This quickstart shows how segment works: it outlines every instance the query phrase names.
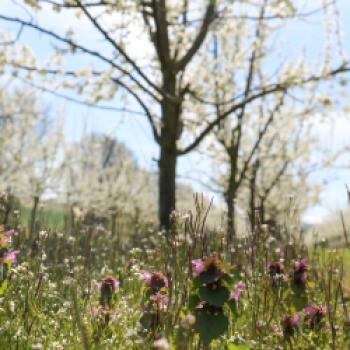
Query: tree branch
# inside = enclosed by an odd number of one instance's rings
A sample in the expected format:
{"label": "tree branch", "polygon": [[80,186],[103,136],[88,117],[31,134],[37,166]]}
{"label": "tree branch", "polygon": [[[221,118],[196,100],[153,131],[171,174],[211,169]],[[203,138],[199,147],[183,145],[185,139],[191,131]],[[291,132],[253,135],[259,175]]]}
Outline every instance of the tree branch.
{"label": "tree branch", "polygon": [[160,102],[159,98],[139,81],[133,76],[130,72],[118,65],[110,59],[102,55],[98,52],[84,47],[74,42],[70,39],[65,38],[51,31],[32,23],[18,18],[6,16],[0,14],[0,19],[4,20],[9,22],[18,23],[36,30],[49,36],[59,41],[69,45],[71,47],[78,50],[97,58],[110,65],[114,68],[130,78],[136,85],[155,100],[158,102]]}
{"label": "tree branch", "polygon": [[83,105],[91,108],[109,111],[114,112],[123,112],[127,113],[134,114],[144,115],[145,113],[125,108],[120,108],[111,106],[103,105],[99,105],[79,100],[63,94],[57,92],[57,91],[32,83],[32,82],[22,78],[18,77],[17,78],[25,84],[26,84],[34,88],[43,92],[48,93],[54,96],[68,101],[77,104]]}
{"label": "tree branch", "polygon": [[113,47],[118,52],[123,56],[127,63],[131,65],[147,84],[163,96],[165,97],[169,97],[162,89],[151,81],[142,70],[136,63],[126,52],[120,45],[116,43],[110,35],[102,27],[99,23],[82,4],[80,0],[75,0],[81,9],[90,21],[94,26]]}
{"label": "tree branch", "polygon": [[[262,88],[259,93],[252,94],[247,98],[240,102],[233,105],[205,127],[191,144],[181,150],[177,151],[179,155],[183,155],[189,152],[199,145],[208,133],[223,120],[229,115],[243,107],[243,106],[252,102],[260,98],[277,92],[286,91],[289,89],[296,87],[301,87],[306,84],[311,82],[315,82],[328,79],[335,75],[343,73],[350,72],[350,66],[344,64],[336,69],[332,70],[327,73],[323,75],[318,76],[314,75],[299,81],[289,82],[288,81],[267,86]],[[211,103],[214,105],[216,103]]]}
{"label": "tree branch", "polygon": [[[80,7],[79,6],[75,4],[69,3],[60,3],[56,1],[52,0],[39,0],[42,2],[47,3],[60,8],[71,8],[75,9]],[[97,1],[84,4],[85,7],[91,7],[108,6],[112,6],[113,4],[107,1],[101,0],[99,1]]]}
{"label": "tree branch", "polygon": [[255,153],[259,147],[269,127],[273,121],[276,113],[277,113],[283,104],[284,102],[284,95],[283,95],[280,101],[270,113],[269,117],[263,128],[260,131],[256,141],[248,157],[244,163],[242,170],[239,177],[237,181],[237,185],[239,186],[244,178],[247,170],[253,157]]}
{"label": "tree branch", "polygon": [[[118,78],[114,77],[110,77],[112,81],[126,90],[130,94],[134,97],[140,106],[143,110],[150,124],[155,139],[159,144],[159,136],[157,128],[155,123],[154,118],[150,110],[140,96],[132,89],[122,81]],[[52,69],[43,69],[44,73],[56,75],[57,74],[65,75],[70,76],[76,76],[76,72],[72,71],[65,71],[63,72],[58,70]],[[74,102],[86,104],[85,103],[63,95],[59,96],[61,94],[55,93],[58,97],[65,98]],[[19,65],[15,65],[19,68],[30,71],[36,71],[37,69],[32,67],[28,67]],[[101,75],[101,72],[94,71],[96,72],[92,72],[92,75],[98,76]],[[106,107],[101,109],[107,109]],[[49,90],[46,91],[50,92]]]}
{"label": "tree branch", "polygon": [[203,43],[207,35],[208,30],[210,25],[213,21],[215,17],[215,5],[216,1],[212,0],[207,7],[205,15],[200,29],[192,45],[184,56],[176,62],[174,64],[176,70],[178,71],[183,70],[193,57],[199,49]]}
{"label": "tree branch", "polygon": [[164,0],[156,1],[157,0],[152,0],[151,5],[153,12],[153,17],[155,25],[156,30],[154,38],[154,42],[155,48],[162,66],[167,66],[170,62],[169,36],[168,31],[168,25],[166,15],[166,5]]}

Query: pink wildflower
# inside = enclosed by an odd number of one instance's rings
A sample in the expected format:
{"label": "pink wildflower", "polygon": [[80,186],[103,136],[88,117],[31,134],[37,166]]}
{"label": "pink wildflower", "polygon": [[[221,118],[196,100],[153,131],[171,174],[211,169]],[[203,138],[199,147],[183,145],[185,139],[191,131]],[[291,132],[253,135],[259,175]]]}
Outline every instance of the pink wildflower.
{"label": "pink wildflower", "polygon": [[218,257],[214,256],[209,256],[202,260],[198,259],[192,261],[195,267],[194,276],[199,276],[202,282],[208,285],[217,282],[221,278],[224,273],[221,262]]}
{"label": "pink wildflower", "polygon": [[246,289],[246,284],[242,282],[240,282],[235,285],[235,289],[234,290],[230,292],[230,297],[231,299],[235,299],[237,303],[239,301],[241,293]]}
{"label": "pink wildflower", "polygon": [[154,291],[158,291],[163,288],[168,288],[168,281],[166,277],[160,272],[154,272],[152,273],[146,270],[141,270],[141,272],[148,287],[152,289]]}
{"label": "pink wildflower", "polygon": [[308,268],[307,263],[305,259],[301,259],[294,262],[294,274],[293,279],[294,277],[294,282],[296,285],[300,285],[304,286],[306,282],[307,276],[307,272]]}
{"label": "pink wildflower", "polygon": [[19,253],[20,251],[18,250],[14,250],[16,251],[11,251],[7,253],[2,257],[0,259],[0,264],[4,263],[5,262],[10,262],[11,264],[15,264],[16,262],[16,257]]}
{"label": "pink wildflower", "polygon": [[120,282],[117,280],[112,276],[108,276],[101,281],[103,282],[98,283],[97,286],[100,290],[104,288],[110,288],[114,291],[119,289]]}
{"label": "pink wildflower", "polygon": [[140,271],[140,272],[142,275],[147,285],[149,285],[149,284],[151,280],[152,274],[148,271],[143,269],[143,270]]}
{"label": "pink wildflower", "polygon": [[158,292],[156,294],[152,294],[149,299],[152,302],[160,306],[167,306],[169,302],[169,298],[165,295]]}
{"label": "pink wildflower", "polygon": [[289,315],[283,318],[282,322],[283,332],[285,337],[289,337],[293,335],[295,331],[300,325],[301,319],[299,314],[295,314],[293,315]]}
{"label": "pink wildflower", "polygon": [[307,321],[312,329],[319,327],[321,323],[323,318],[327,311],[327,308],[323,306],[319,305],[307,305],[305,308],[305,315],[306,323]]}
{"label": "pink wildflower", "polygon": [[200,273],[204,271],[204,267],[203,260],[201,259],[195,259],[191,261],[194,266],[194,276],[198,276]]}

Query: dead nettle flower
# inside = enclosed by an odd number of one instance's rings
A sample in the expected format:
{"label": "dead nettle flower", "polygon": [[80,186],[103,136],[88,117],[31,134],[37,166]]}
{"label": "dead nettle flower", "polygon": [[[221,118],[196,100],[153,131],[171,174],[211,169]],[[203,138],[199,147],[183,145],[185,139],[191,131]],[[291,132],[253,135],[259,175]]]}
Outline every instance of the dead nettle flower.
{"label": "dead nettle flower", "polygon": [[0,250],[0,264],[6,263],[7,262],[11,264],[11,265],[15,264],[17,260],[17,256],[20,252],[19,250],[9,251],[4,251],[4,253],[1,253],[1,248]]}
{"label": "dead nettle flower", "polygon": [[159,307],[163,306],[164,307],[168,306],[169,300],[168,296],[165,295],[160,293],[160,292],[155,293],[157,294],[152,294],[149,298],[150,302],[157,305]]}
{"label": "dead nettle flower", "polygon": [[194,266],[194,270],[193,274],[194,276],[198,276],[203,270],[204,272],[204,267],[203,260],[201,259],[195,259],[191,261]]}
{"label": "dead nettle flower", "polygon": [[107,276],[107,277],[103,279],[101,283],[97,284],[100,290],[100,302],[101,306],[106,307],[106,306],[111,307],[112,299],[114,292],[118,290],[119,288],[120,282],[117,280],[112,276]]}
{"label": "dead nettle flower", "polygon": [[211,256],[204,259],[196,259],[191,261],[194,266],[194,277],[199,277],[201,281],[205,284],[212,284],[218,281],[224,274],[224,270],[221,262],[217,256]]}
{"label": "dead nettle flower", "polygon": [[308,266],[306,260],[307,259],[301,259],[294,262],[293,270],[294,268],[293,280],[294,284],[300,286],[305,286],[307,278],[307,274]]}
{"label": "dead nettle flower", "polygon": [[284,272],[284,265],[279,262],[270,262],[268,265],[269,277],[270,275],[270,280],[273,286],[275,286],[280,282],[284,280],[285,276],[283,272]]}
{"label": "dead nettle flower", "polygon": [[240,299],[241,294],[246,288],[246,284],[243,282],[239,282],[235,285],[235,289],[234,290],[230,292],[230,297],[231,299],[235,299],[237,303]]}
{"label": "dead nettle flower", "polygon": [[2,233],[1,231],[0,234],[0,247],[4,247],[10,245],[12,242],[12,236],[15,234],[15,230],[11,229],[13,230],[9,230]]}
{"label": "dead nettle flower", "polygon": [[299,314],[297,313],[293,315],[291,315],[285,316],[282,321],[282,323],[283,333],[286,338],[293,336],[295,332],[299,327],[301,322],[301,318]]}
{"label": "dead nettle flower", "polygon": [[160,272],[159,271],[155,272],[150,272],[146,270],[141,270],[141,274],[142,274],[147,286],[155,293],[159,291],[164,288],[168,288],[168,281],[166,277]]}
{"label": "dead nettle flower", "polygon": [[168,306],[169,302],[168,296],[166,294],[168,286],[168,281],[166,277],[160,271],[154,272],[150,272],[146,270],[141,270],[141,274],[142,274],[148,288],[144,296],[143,302],[141,305],[141,309],[143,314],[140,320],[141,325],[146,329],[151,330],[156,330],[161,321],[161,317],[162,313],[166,308]]}
{"label": "dead nettle flower", "polygon": [[314,329],[319,327],[320,326],[325,314],[327,313],[327,308],[321,305],[306,305],[305,308],[305,321],[309,324],[310,328]]}

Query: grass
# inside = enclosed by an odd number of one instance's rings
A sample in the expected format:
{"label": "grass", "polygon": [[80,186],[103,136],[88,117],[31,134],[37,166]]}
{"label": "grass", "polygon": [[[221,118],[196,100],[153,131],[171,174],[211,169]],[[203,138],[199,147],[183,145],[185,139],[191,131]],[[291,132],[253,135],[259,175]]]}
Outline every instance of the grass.
{"label": "grass", "polygon": [[[67,216],[66,210],[64,208],[58,207],[49,206],[48,208],[40,209],[37,216],[37,220],[43,228],[49,229],[58,229],[62,230],[65,225],[65,219]],[[31,214],[31,208],[25,206],[21,206],[20,210],[21,214],[21,222],[28,227],[30,222]]]}
{"label": "grass", "polygon": [[[225,230],[207,231],[202,218],[206,208],[197,207],[198,212],[189,215],[173,214],[171,231],[159,232],[150,225],[139,226],[135,235],[130,234],[127,240],[122,241],[106,227],[83,218],[64,221],[65,213],[54,208],[41,211],[38,216],[38,228],[50,227],[50,230],[41,232],[33,243],[25,239],[26,231],[20,226],[14,227],[18,233],[10,243],[1,243],[6,251],[20,250],[16,264],[3,257],[0,274],[0,349],[84,349],[178,349],[182,350],[215,349],[350,349],[349,291],[349,279],[341,273],[343,261],[346,273],[350,271],[350,252],[349,248],[310,250],[299,243],[273,239],[266,226],[258,226],[244,238],[235,240],[229,247]],[[22,221],[30,219],[30,210],[22,208]],[[2,231],[2,242],[8,233]]]}

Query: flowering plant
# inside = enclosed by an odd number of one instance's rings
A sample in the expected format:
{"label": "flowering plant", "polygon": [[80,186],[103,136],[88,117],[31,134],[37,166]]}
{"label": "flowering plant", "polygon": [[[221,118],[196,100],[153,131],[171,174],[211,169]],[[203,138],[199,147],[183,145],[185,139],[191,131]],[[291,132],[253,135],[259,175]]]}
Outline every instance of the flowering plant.
{"label": "flowering plant", "polygon": [[204,344],[209,345],[211,341],[224,333],[227,329],[229,324],[227,314],[229,309],[233,315],[237,316],[237,303],[239,302],[240,296],[246,286],[242,281],[235,284],[233,279],[230,275],[226,273],[224,265],[217,256],[210,256],[203,259],[196,259],[191,262],[194,266],[193,277],[194,277],[191,297],[190,298],[190,309],[192,309],[195,315],[195,322],[194,327],[196,331],[200,336]]}
{"label": "flowering plant", "polygon": [[12,238],[16,231],[12,230],[5,231],[3,224],[0,227],[0,296],[6,288],[7,282],[7,278],[11,265],[16,264],[16,257],[19,253],[19,250],[11,250]]}
{"label": "flowering plant", "polygon": [[145,270],[140,270],[141,273],[145,282],[146,289],[141,307],[143,314],[140,320],[140,322],[144,329],[146,329],[155,333],[158,327],[161,323],[162,316],[169,304],[169,299],[167,295],[168,291],[168,280],[166,276],[160,271],[152,272]]}

